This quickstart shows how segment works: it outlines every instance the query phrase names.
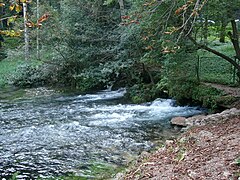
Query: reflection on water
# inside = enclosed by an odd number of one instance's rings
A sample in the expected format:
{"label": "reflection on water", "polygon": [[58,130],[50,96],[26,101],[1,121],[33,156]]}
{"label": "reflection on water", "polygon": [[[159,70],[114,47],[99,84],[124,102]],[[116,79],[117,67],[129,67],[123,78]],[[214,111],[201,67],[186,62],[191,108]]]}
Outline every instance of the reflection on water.
{"label": "reflection on water", "polygon": [[153,102],[139,105],[125,104],[121,99],[125,93],[125,89],[121,89],[117,91],[102,91],[96,94],[76,95],[64,95],[43,93],[38,96],[34,97],[9,101],[5,100],[0,102],[0,177],[10,177],[15,172],[19,172],[19,179],[42,177],[49,177],[70,172],[81,172],[80,164],[87,164],[98,161],[119,165],[123,165],[128,161],[127,157],[137,154],[144,150],[149,150],[154,146],[153,141],[173,134],[173,130],[169,127],[169,119],[174,116],[188,116],[200,113],[201,111],[193,107],[184,107],[174,106],[174,101],[170,100],[158,99]]}

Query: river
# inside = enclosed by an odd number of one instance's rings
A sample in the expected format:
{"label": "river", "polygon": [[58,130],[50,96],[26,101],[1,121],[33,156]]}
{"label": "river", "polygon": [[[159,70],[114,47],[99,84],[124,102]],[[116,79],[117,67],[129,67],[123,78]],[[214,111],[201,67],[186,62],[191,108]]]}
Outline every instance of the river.
{"label": "river", "polygon": [[0,102],[0,177],[8,179],[15,173],[18,179],[32,179],[39,178],[54,177],[71,172],[77,175],[85,176],[87,171],[93,163],[99,162],[113,165],[118,167],[126,164],[132,156],[137,155],[143,151],[148,151],[154,148],[156,142],[165,138],[169,138],[177,133],[169,124],[170,118],[176,116],[189,116],[201,113],[200,109],[196,107],[182,107],[176,106],[174,100],[168,99],[158,99],[152,102],[138,105],[126,103],[123,97],[126,91],[125,89],[120,89],[116,91],[107,90],[91,94],[80,95],[75,93],[69,94],[61,93],[43,88],[27,90],[28,96],[8,100],[3,98]]}

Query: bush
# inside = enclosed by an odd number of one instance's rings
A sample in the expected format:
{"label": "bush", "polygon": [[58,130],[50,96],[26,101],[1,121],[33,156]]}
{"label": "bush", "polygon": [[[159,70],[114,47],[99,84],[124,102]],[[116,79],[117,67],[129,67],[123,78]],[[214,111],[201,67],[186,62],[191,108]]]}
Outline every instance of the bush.
{"label": "bush", "polygon": [[157,88],[157,85],[153,84],[137,84],[129,88],[126,96],[134,103],[138,104],[139,103],[148,102],[156,99],[160,97],[162,98],[166,98],[168,96],[165,93]]}
{"label": "bush", "polygon": [[19,87],[30,87],[41,86],[45,85],[49,81],[49,77],[51,77],[51,72],[47,66],[43,65],[38,66],[34,66],[30,64],[25,64],[17,67],[16,72],[11,75],[9,79],[10,83],[11,84],[12,84]]}
{"label": "bush", "polygon": [[186,104],[188,103],[193,104],[197,104],[207,108],[209,108],[213,110],[218,108],[218,101],[222,94],[221,91],[211,87],[201,84],[200,85],[197,81],[191,80],[186,80],[180,79],[177,81],[173,81],[169,83],[169,95],[176,99],[178,103],[182,104]]}

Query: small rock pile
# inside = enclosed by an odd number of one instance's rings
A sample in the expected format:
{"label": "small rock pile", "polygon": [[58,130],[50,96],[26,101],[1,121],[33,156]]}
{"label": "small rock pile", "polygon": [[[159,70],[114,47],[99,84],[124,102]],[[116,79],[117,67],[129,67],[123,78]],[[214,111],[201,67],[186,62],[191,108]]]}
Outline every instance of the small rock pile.
{"label": "small rock pile", "polygon": [[171,124],[174,125],[185,127],[198,126],[202,126],[208,124],[217,123],[215,122],[225,121],[225,120],[233,118],[238,117],[240,118],[240,109],[232,108],[233,109],[228,109],[220,113],[213,114],[207,115],[198,115],[191,117],[187,118],[183,117],[175,117],[171,119]]}

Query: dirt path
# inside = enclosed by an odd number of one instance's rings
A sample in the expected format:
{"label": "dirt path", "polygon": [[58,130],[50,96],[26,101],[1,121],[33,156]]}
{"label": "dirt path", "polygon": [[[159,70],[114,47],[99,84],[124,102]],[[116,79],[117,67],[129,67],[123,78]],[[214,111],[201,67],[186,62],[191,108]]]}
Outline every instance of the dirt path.
{"label": "dirt path", "polygon": [[223,91],[228,95],[230,95],[236,97],[240,97],[240,88],[238,87],[232,87],[225,85],[210,83],[202,83],[208,86],[210,86]]}

